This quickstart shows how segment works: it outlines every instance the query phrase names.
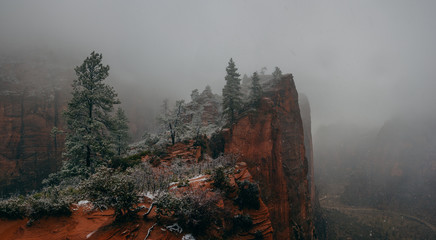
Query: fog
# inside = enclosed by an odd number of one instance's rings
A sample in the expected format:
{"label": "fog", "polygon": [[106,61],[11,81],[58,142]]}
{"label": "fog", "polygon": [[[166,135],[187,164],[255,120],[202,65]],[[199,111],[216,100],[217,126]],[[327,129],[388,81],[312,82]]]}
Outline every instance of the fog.
{"label": "fog", "polygon": [[166,97],[187,99],[192,89],[210,85],[215,93],[220,93],[224,84],[225,68],[230,57],[234,59],[240,72],[250,74],[266,66],[269,73],[277,65],[285,72],[293,73],[299,91],[307,95],[311,103],[314,129],[321,125],[341,122],[380,125],[394,114],[412,112],[436,112],[434,89],[436,85],[434,64],[436,60],[436,24],[434,13],[436,2],[432,1],[217,1],[131,1],[127,2],[117,1],[2,1],[0,3],[0,48],[2,52],[23,51],[34,48],[45,49],[77,59],[77,66],[93,50],[103,53],[105,63],[111,65],[110,78],[122,85],[131,85],[144,88],[141,92],[151,100],[146,104],[156,104]]}
{"label": "fog", "polygon": [[[232,1],[228,0],[212,1],[175,0],[171,1],[116,1],[108,0],[92,1],[86,0],[62,1],[0,0],[0,60],[13,56],[24,58],[40,53],[48,53],[70,68],[72,76],[74,66],[79,65],[93,50],[103,54],[103,63],[111,65],[109,80],[119,94],[131,122],[131,131],[135,140],[139,139],[155,119],[156,110],[165,98],[172,100],[189,99],[192,89],[202,90],[209,84],[214,93],[221,94],[225,81],[225,69],[230,58],[235,61],[240,73],[250,75],[266,66],[270,74],[276,65],[285,73],[292,73],[299,92],[305,94],[310,100],[315,162],[315,176],[322,206],[335,206],[341,199],[341,204],[385,209],[407,213],[436,225],[435,211],[436,157],[436,65],[436,1],[374,0],[349,1],[345,0],[317,1],[296,0],[266,1],[256,0]],[[400,239],[395,233],[385,232],[395,239]],[[404,227],[395,225],[396,230]]]}

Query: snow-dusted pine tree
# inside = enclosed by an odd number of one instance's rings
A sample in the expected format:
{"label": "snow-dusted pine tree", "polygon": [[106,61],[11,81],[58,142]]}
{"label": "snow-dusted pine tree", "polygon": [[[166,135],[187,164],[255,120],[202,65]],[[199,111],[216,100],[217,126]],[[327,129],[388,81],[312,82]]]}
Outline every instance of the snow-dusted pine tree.
{"label": "snow-dusted pine tree", "polygon": [[128,120],[125,114],[123,109],[119,107],[116,112],[111,131],[112,138],[114,147],[117,155],[120,156],[125,153],[126,153],[128,145],[129,138],[128,129],[129,131],[128,124]]}
{"label": "snow-dusted pine tree", "polygon": [[275,69],[273,73],[272,74],[275,80],[276,79],[280,79],[282,77],[282,73],[280,69],[281,68],[275,67]]}
{"label": "snow-dusted pine tree", "polygon": [[223,112],[224,116],[230,123],[234,123],[237,115],[242,106],[240,79],[239,76],[241,75],[236,71],[238,70],[235,66],[235,64],[231,58],[228,65],[226,69],[227,74],[225,78],[226,84],[223,89]]}
{"label": "snow-dusted pine tree", "polygon": [[72,98],[64,115],[66,119],[67,131],[65,146],[65,155],[67,158],[67,165],[71,167],[76,167],[81,166],[93,169],[97,166],[108,160],[114,153],[111,147],[110,127],[112,123],[111,113],[113,110],[113,105],[119,103],[117,95],[112,87],[102,82],[108,77],[109,66],[102,65],[102,54],[92,52],[90,56],[85,59],[82,65],[76,67],[75,70],[77,76],[72,85],[73,89]]}
{"label": "snow-dusted pine tree", "polygon": [[258,72],[254,72],[251,78],[252,78],[252,84],[250,88],[250,92],[249,99],[251,105],[257,106],[262,95],[262,88],[259,81],[260,81],[259,77],[257,73]]}

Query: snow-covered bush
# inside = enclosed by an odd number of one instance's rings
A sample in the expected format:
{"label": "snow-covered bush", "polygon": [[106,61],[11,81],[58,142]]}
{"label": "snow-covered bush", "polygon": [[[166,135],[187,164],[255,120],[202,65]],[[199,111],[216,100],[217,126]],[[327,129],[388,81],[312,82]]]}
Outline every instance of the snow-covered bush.
{"label": "snow-covered bush", "polygon": [[22,195],[18,197],[12,197],[8,199],[1,200],[0,203],[0,218],[11,219],[18,219],[22,218],[27,215],[26,214],[26,204],[25,199]]}
{"label": "snow-covered bush", "polygon": [[118,219],[127,214],[132,212],[134,204],[138,203],[138,190],[135,186],[135,182],[132,176],[125,173],[119,172],[109,168],[102,167],[97,170],[95,174],[91,175],[90,178],[82,183],[82,188],[85,198],[90,200],[97,209],[104,209],[113,208],[115,211],[115,215]]}
{"label": "snow-covered bush", "polygon": [[31,221],[39,219],[44,216],[67,216],[71,215],[70,205],[71,203],[68,198],[65,198],[61,196],[56,197],[55,195],[37,194],[32,195],[27,199],[28,205],[27,215]]}
{"label": "snow-covered bush", "polygon": [[167,193],[161,196],[156,199],[157,214],[160,216],[174,217],[177,221],[184,229],[188,229],[194,233],[199,233],[205,230],[213,224],[217,224],[221,215],[222,211],[217,205],[218,199],[217,194],[209,193],[208,191],[200,190],[192,190],[181,193],[180,197],[172,193]]}
{"label": "snow-covered bush", "polygon": [[170,183],[178,180],[173,177],[173,174],[168,169],[160,168],[154,168],[148,163],[142,163],[127,171],[134,181],[135,187],[140,193],[149,193],[153,194],[159,192],[167,191]]}
{"label": "snow-covered bush", "polygon": [[71,214],[70,205],[74,198],[70,194],[67,189],[61,189],[58,187],[48,187],[36,193],[26,196],[11,197],[11,198],[0,201],[0,218],[16,219],[19,218],[28,217],[31,222],[45,216],[67,216]]}

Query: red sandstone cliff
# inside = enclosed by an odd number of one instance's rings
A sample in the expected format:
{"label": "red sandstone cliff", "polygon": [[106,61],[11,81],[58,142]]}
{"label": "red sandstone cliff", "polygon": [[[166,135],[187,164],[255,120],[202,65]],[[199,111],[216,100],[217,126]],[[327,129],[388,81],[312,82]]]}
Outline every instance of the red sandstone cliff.
{"label": "red sandstone cliff", "polygon": [[308,162],[306,158],[303,125],[300,114],[297,92],[292,75],[285,75],[279,80],[270,82],[268,86],[264,86],[264,96],[261,100],[260,107],[256,110],[247,111],[225,134],[225,152],[240,154],[240,161],[247,162],[249,170],[255,180],[259,183],[262,198],[269,210],[274,231],[274,239],[313,239],[314,226],[312,220],[311,199],[308,180]]}
{"label": "red sandstone cliff", "polygon": [[67,85],[65,79],[71,74],[68,70],[57,67],[53,68],[46,64],[42,58],[32,61],[4,61],[0,65],[0,192],[6,193],[21,190],[31,190],[39,186],[41,180],[50,173],[55,171],[59,165],[63,142],[63,136],[59,135],[55,138],[51,136],[51,131],[54,126],[61,127],[62,123],[61,113],[66,101],[66,93]]}

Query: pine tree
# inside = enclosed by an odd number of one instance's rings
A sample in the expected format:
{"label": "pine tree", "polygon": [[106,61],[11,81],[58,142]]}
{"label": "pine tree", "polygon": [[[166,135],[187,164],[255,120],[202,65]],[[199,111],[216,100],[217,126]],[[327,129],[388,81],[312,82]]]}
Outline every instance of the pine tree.
{"label": "pine tree", "polygon": [[113,125],[111,131],[112,138],[114,147],[117,155],[120,156],[125,153],[126,153],[128,145],[129,136],[128,131],[128,120],[123,109],[119,107],[116,112],[115,117],[113,121]]}
{"label": "pine tree", "polygon": [[275,80],[276,79],[280,79],[282,77],[282,73],[280,69],[281,68],[275,67],[275,70],[272,74]]}
{"label": "pine tree", "polygon": [[226,118],[230,123],[234,123],[237,115],[242,106],[240,80],[239,78],[240,74],[236,72],[238,70],[235,66],[235,64],[231,58],[228,65],[226,69],[227,74],[225,78],[226,84],[223,89],[223,113]]}
{"label": "pine tree", "polygon": [[110,127],[112,123],[111,113],[113,110],[113,105],[120,103],[113,88],[103,82],[108,77],[109,66],[102,65],[102,54],[92,52],[90,56],[85,59],[82,65],[76,67],[75,70],[77,77],[73,82],[72,86],[73,90],[72,94],[72,98],[64,115],[66,119],[67,131],[65,146],[65,156],[70,167],[85,166],[92,169],[96,166],[102,164],[104,159],[106,160],[113,155],[113,150],[111,147],[111,139],[109,136]]}
{"label": "pine tree", "polygon": [[198,89],[194,89],[191,93],[191,101],[195,102],[199,96],[200,95]]}
{"label": "pine tree", "polygon": [[251,104],[255,106],[257,106],[262,95],[262,88],[259,81],[260,81],[259,77],[257,73],[258,72],[254,72],[251,78],[252,78],[252,85],[250,89],[251,90],[250,93],[249,97],[250,103]]}

